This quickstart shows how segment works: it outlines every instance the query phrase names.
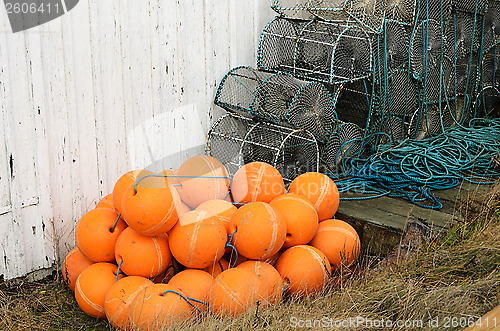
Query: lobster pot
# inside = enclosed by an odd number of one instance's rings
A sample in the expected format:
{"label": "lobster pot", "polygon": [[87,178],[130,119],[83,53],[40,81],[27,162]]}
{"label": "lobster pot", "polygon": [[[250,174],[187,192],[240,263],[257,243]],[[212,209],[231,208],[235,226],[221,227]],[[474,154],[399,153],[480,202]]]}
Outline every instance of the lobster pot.
{"label": "lobster pot", "polygon": [[418,108],[419,94],[417,82],[408,70],[401,69],[392,72],[387,78],[377,82],[375,95],[376,103],[379,108],[382,115],[386,114],[391,115],[406,116],[413,113]]}
{"label": "lobster pot", "polygon": [[310,0],[273,0],[271,8],[281,16],[294,19],[312,19],[313,17],[312,13],[309,10],[309,6]]}
{"label": "lobster pot", "polygon": [[442,102],[455,97],[454,93],[450,93],[446,88],[446,83],[451,82],[454,75],[453,61],[452,61],[445,56],[443,56],[442,62],[437,66],[432,66],[428,68],[418,85],[419,89],[420,100],[422,104],[433,104]]}
{"label": "lobster pot", "polygon": [[458,11],[464,12],[472,14],[482,15],[486,12],[489,0],[451,0],[451,4],[452,8]]}
{"label": "lobster pot", "polygon": [[290,74],[278,73],[266,73],[247,67],[238,67],[230,71],[223,79],[219,86],[215,99],[215,103],[227,110],[248,116],[249,115],[278,124],[306,130],[313,134],[319,141],[326,141],[336,127],[336,116],[333,102],[327,89],[320,83],[301,80],[296,78]]}
{"label": "lobster pot", "polygon": [[402,140],[408,138],[409,122],[410,116],[397,115],[391,114],[386,115],[388,116],[384,116],[374,125],[377,133],[376,137],[377,144],[385,144],[394,143]]}
{"label": "lobster pot", "polygon": [[329,22],[335,22],[337,23],[342,22],[346,22],[355,23],[354,19],[345,11],[345,6],[346,0],[309,0],[309,10],[313,15],[321,20]]}
{"label": "lobster pot", "polygon": [[482,86],[493,86],[498,87],[500,84],[500,49],[494,47],[484,54],[482,62]]}
{"label": "lobster pot", "polygon": [[375,55],[374,60],[375,73],[377,73],[379,68],[382,73],[386,71],[390,72],[396,69],[404,66],[408,63],[409,49],[409,39],[404,25],[396,21],[390,20],[386,20],[383,31],[376,39],[374,50]]}
{"label": "lobster pot", "polygon": [[428,71],[439,67],[444,55],[442,54],[447,54],[447,50],[450,45],[448,37],[442,29],[441,25],[438,21],[430,19],[420,22],[415,29],[415,30],[410,42],[410,62],[411,68],[414,74],[418,79],[422,79],[427,72]]}
{"label": "lobster pot", "polygon": [[447,95],[462,95],[475,96],[478,77],[479,65],[479,58],[477,53],[471,53],[466,56],[456,60],[456,66],[452,67],[450,78],[445,82]]}
{"label": "lobster pot", "polygon": [[[415,21],[435,20],[440,23],[442,22],[444,23],[450,21],[451,13],[451,4],[452,0],[416,0],[415,17]],[[468,1],[470,0],[463,0]]]}
{"label": "lobster pot", "polygon": [[481,39],[481,31],[482,19],[479,17],[475,18],[473,14],[462,12],[457,12],[453,11],[451,21],[446,26],[446,34],[448,37],[448,42],[452,45],[448,49],[448,58],[460,58],[478,50]]}
{"label": "lobster pot", "polygon": [[348,166],[349,166],[347,162],[342,162],[348,160],[348,158],[358,156],[363,145],[364,132],[360,127],[353,123],[340,123],[338,131],[334,134],[328,142],[320,145],[320,157],[322,164],[326,166],[327,170],[333,173],[338,173],[347,170]]}
{"label": "lobster pot", "polygon": [[498,88],[493,86],[485,86],[480,92],[477,97],[475,101],[474,107],[474,111],[475,117],[489,117],[498,116],[498,110],[500,107],[500,92]]}
{"label": "lobster pot", "polygon": [[410,121],[409,130],[409,134],[410,138],[419,140],[424,139],[436,134],[441,134],[445,128],[455,125],[458,121],[455,104],[451,102],[448,103],[424,105],[423,109],[420,109],[415,112]]}
{"label": "lobster pot", "polygon": [[355,124],[365,130],[368,121],[371,108],[372,85],[367,79],[353,82],[345,83],[339,86],[334,86],[334,99],[335,107],[339,121],[351,123]]}
{"label": "lobster pot", "polygon": [[385,15],[386,20],[392,20],[404,25],[413,25],[415,18],[415,12],[416,8],[417,0],[387,0],[386,4],[386,8]]}
{"label": "lobster pot", "polygon": [[373,63],[371,42],[367,33],[358,26],[316,21],[308,21],[297,34],[298,23],[292,23],[288,20],[283,18],[275,18],[266,26],[261,36],[258,54],[258,68],[262,70],[291,73],[296,76],[325,83],[336,84],[365,78],[371,73]]}
{"label": "lobster pot", "polygon": [[359,24],[364,28],[373,33],[380,33],[382,29],[386,11],[385,0],[345,0],[344,10]]}
{"label": "lobster pot", "polygon": [[290,182],[301,173],[319,171],[319,154],[318,145],[313,135],[304,130],[297,130],[282,126],[263,122],[257,122],[249,118],[233,114],[226,114],[214,123],[208,134],[207,141],[207,152],[225,165],[232,177],[243,164],[256,161],[265,162],[274,166],[281,174],[286,182]]}
{"label": "lobster pot", "polygon": [[[485,52],[488,51],[500,42],[500,1],[495,0],[491,0],[488,4],[486,12],[484,16],[484,28],[482,37],[483,43],[483,49]],[[480,16],[478,21],[481,22]]]}

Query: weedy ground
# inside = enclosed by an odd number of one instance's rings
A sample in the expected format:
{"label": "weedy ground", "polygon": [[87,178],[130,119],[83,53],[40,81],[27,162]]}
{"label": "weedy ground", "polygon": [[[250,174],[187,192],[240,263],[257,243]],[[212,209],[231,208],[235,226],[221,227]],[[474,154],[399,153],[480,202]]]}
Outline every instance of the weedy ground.
{"label": "weedy ground", "polygon": [[[384,329],[405,330],[426,330],[461,329],[498,305],[500,300],[500,185],[496,185],[494,189],[478,203],[465,205],[462,211],[467,221],[456,225],[448,232],[436,240],[425,241],[415,253],[395,266],[376,269],[373,260],[363,260],[358,267],[365,272],[340,282],[333,280],[320,295],[308,299],[286,298],[278,306],[267,309],[257,309],[240,318],[220,319],[210,315],[177,325],[171,329],[194,330],[257,330],[308,329],[320,329],[340,326],[340,330],[355,329],[348,322],[360,317],[365,319],[355,330],[370,329],[369,318],[373,324],[384,320]],[[0,284],[0,330],[111,330],[111,326],[105,321],[92,319],[80,310],[71,291],[64,285],[56,272],[52,277],[39,282],[23,283],[16,285]],[[387,327],[388,320],[393,322],[392,328]],[[396,324],[398,320],[407,325]]]}

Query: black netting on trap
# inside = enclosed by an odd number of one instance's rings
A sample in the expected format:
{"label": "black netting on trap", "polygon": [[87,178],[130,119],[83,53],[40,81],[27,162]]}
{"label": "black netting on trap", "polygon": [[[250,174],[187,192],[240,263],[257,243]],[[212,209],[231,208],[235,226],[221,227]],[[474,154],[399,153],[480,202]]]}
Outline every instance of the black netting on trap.
{"label": "black netting on trap", "polygon": [[[258,68],[262,70],[288,72],[300,77],[327,83],[338,83],[360,79],[368,76],[372,70],[372,46],[368,34],[360,28],[356,26],[316,21],[308,21],[296,36],[296,25],[293,29],[287,19],[275,19],[268,24],[262,34],[258,52]],[[290,61],[290,54],[293,54],[293,61]],[[285,46],[288,50],[280,50]],[[285,28],[279,27],[284,24]]]}
{"label": "black netting on trap", "polygon": [[474,113],[475,117],[488,117],[497,116],[500,108],[500,90],[493,86],[485,86],[478,95],[474,105]]}
{"label": "black netting on trap", "polygon": [[[486,12],[484,16],[484,27],[482,39],[483,39],[483,50],[486,51],[493,47],[500,42],[500,1],[492,0],[488,4]],[[481,19],[478,21],[481,22]]]}
{"label": "black netting on trap", "polygon": [[447,22],[450,20],[451,12],[451,0],[417,0],[415,11],[415,21],[434,20],[438,22]]}
{"label": "black netting on trap", "polygon": [[375,94],[376,104],[382,114],[405,116],[413,113],[418,108],[419,94],[417,82],[408,70],[402,69],[391,72],[390,75],[382,78],[382,80],[377,82]]}
{"label": "black netting on trap", "polygon": [[386,20],[393,20],[401,24],[408,25],[413,25],[415,18],[416,0],[387,0],[386,5],[386,15],[385,13]]}
{"label": "black netting on trap", "polygon": [[409,136],[413,139],[421,140],[429,137],[433,135],[443,133],[444,129],[452,126],[456,124],[456,117],[455,108],[446,103],[436,104],[425,105],[414,113],[410,120],[409,127]]}
{"label": "black netting on trap", "polygon": [[481,28],[482,20],[472,14],[463,12],[457,12],[453,11],[451,20],[446,26],[447,42],[452,45],[448,49],[447,55],[451,58],[460,58],[478,49],[481,41]]}
{"label": "black netting on trap", "polygon": [[427,20],[419,23],[418,24],[410,41],[410,57],[412,70],[417,77],[422,78],[427,71],[433,68],[439,67],[442,59],[443,53],[446,54],[447,45],[449,47],[447,37],[441,27],[441,24],[435,20]]}
{"label": "black netting on trap", "polygon": [[500,50],[498,47],[494,47],[484,54],[482,62],[482,86],[494,86],[498,87],[500,84]]}
{"label": "black netting on trap", "polygon": [[451,0],[451,6],[454,10],[473,14],[475,13],[480,14],[484,14],[487,8],[488,4],[488,0]]}
{"label": "black netting on trap", "polygon": [[221,82],[214,102],[228,111],[247,114],[272,122],[307,130],[313,134],[319,141],[326,141],[336,127],[336,116],[333,102],[327,89],[320,83],[301,80],[289,74],[281,73],[265,73],[248,67],[232,69]]}
{"label": "black netting on trap", "polygon": [[374,62],[375,72],[386,70],[388,72],[408,64],[409,46],[409,39],[404,25],[398,22],[390,20],[385,20],[384,29],[377,38],[374,48]]}
{"label": "black netting on trap", "polygon": [[454,118],[454,123],[462,125],[468,125],[469,121],[473,118],[473,106],[468,97],[467,99],[463,96],[457,96],[454,100],[450,100],[448,104],[445,105],[445,107],[448,107],[450,113]]}
{"label": "black netting on trap", "polygon": [[378,144],[385,144],[392,143],[408,138],[408,131],[409,123],[406,123],[405,119],[409,119],[411,117],[407,116],[389,115],[381,118],[375,125],[378,133],[377,138]]}
{"label": "black netting on trap", "polygon": [[452,77],[454,74],[454,63],[450,59],[443,55],[442,61],[436,66],[428,67],[419,83],[419,93],[420,99],[423,104],[440,103],[446,100],[454,97],[454,93],[449,93],[446,87],[446,82],[451,81]]}
{"label": "black netting on trap", "polygon": [[345,11],[357,22],[366,29],[373,33],[379,33],[382,31],[386,8],[385,3],[386,0],[346,0],[345,5]]}
{"label": "black netting on trap", "polygon": [[341,166],[343,161],[350,157],[357,157],[361,151],[364,132],[360,127],[353,123],[339,123],[339,129],[326,144],[322,144],[320,150],[320,156],[321,160],[331,172],[335,173],[344,170]]}
{"label": "black netting on trap", "polygon": [[271,8],[279,14],[283,16],[288,18],[299,19],[311,19],[312,15],[308,9],[310,0],[273,0]]}
{"label": "black netting on trap", "polygon": [[346,0],[310,0],[309,5],[309,11],[315,16],[321,20],[338,23],[344,23],[348,22],[353,23],[354,19],[348,14],[344,11]]}
{"label": "black netting on trap", "polygon": [[471,53],[456,60],[451,73],[449,80],[445,81],[447,95],[466,95],[473,96],[475,95],[477,83],[479,66],[479,58],[477,53]]}
{"label": "black netting on trap", "polygon": [[208,134],[207,141],[207,152],[225,165],[231,176],[243,165],[250,162],[259,161],[271,164],[280,172],[286,182],[289,182],[302,173],[310,171],[318,171],[319,165],[319,155],[318,146],[314,137],[306,131],[293,129],[273,124],[262,122],[256,122],[251,119],[234,114],[228,114],[215,122]]}
{"label": "black netting on trap", "polygon": [[339,121],[353,123],[362,128],[366,128],[371,109],[372,85],[367,79],[343,84],[339,87],[335,89],[334,100],[336,111]]}

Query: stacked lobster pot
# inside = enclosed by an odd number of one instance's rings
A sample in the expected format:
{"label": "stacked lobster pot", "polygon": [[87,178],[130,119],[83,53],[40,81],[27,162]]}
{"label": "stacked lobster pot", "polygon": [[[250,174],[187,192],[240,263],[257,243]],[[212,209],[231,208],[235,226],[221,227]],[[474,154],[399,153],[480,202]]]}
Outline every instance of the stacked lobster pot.
{"label": "stacked lobster pot", "polygon": [[[305,171],[341,172],[349,167],[349,158],[360,157],[375,151],[380,144],[394,144],[406,139],[422,139],[442,132],[447,127],[467,124],[472,117],[490,116],[498,110],[500,75],[500,50],[497,46],[500,41],[500,0],[326,0],[274,0],[271,8],[280,15],[267,24],[261,35],[257,59],[257,68],[240,67],[230,70],[220,84],[214,102],[232,114],[215,123],[208,137],[210,154],[222,156],[228,146],[234,151],[239,141],[238,151],[230,163],[264,161],[283,168],[283,175],[289,179]],[[257,133],[262,130],[272,131],[280,137]],[[301,170],[290,173],[292,163]],[[288,138],[296,135],[300,143]],[[233,139],[235,144],[227,144],[228,139]],[[222,136],[227,140],[219,145]],[[235,127],[248,129],[234,131]]]}

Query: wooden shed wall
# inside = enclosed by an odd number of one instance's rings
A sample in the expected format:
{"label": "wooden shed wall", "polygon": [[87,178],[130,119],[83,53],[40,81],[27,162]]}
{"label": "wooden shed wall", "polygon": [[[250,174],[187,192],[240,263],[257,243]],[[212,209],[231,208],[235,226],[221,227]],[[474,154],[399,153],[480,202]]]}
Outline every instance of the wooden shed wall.
{"label": "wooden shed wall", "polygon": [[114,184],[121,174],[134,168],[146,168],[156,171],[177,167],[188,157],[204,152],[205,137],[212,121],[222,113],[214,107],[213,101],[218,83],[230,68],[239,65],[255,65],[260,32],[273,15],[267,0],[157,0],[141,1],[81,0],[75,8],[60,18],[36,28],[12,34],[4,7],[0,7],[0,260],[0,277],[10,279],[52,266],[74,246],[74,227],[79,218],[94,206],[100,198],[111,192]]}

